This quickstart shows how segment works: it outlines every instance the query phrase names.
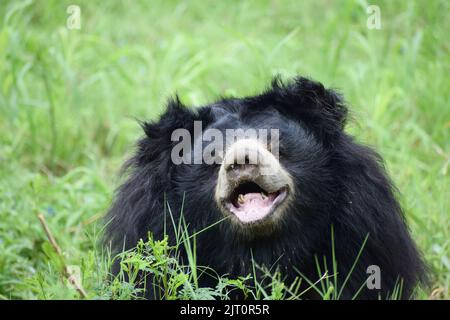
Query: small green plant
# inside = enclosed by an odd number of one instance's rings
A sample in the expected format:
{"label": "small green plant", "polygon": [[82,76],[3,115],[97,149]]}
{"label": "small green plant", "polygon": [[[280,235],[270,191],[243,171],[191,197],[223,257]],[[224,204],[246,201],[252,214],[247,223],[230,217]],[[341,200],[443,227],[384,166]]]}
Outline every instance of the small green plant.
{"label": "small green plant", "polygon": [[[331,233],[333,268],[330,273],[324,256],[322,266],[316,255],[316,263],[319,279],[313,282],[294,266],[293,267],[299,275],[293,282],[288,285],[283,281],[283,276],[276,268],[276,261],[271,268],[257,265],[253,260],[253,273],[236,279],[230,279],[224,275],[217,275],[212,269],[196,264],[195,255],[195,236],[189,235],[182,213],[176,232],[178,241],[176,245],[170,246],[168,236],[160,240],[154,240],[153,235],[149,232],[147,241],[140,240],[135,248],[121,253],[116,257],[120,262],[120,271],[112,283],[126,283],[130,284],[125,287],[127,293],[130,285],[135,288],[135,292],[128,297],[141,298],[147,294],[145,290],[152,290],[151,296],[166,300],[187,299],[229,299],[233,290],[239,290],[245,299],[287,300],[302,299],[304,294],[310,290],[314,290],[324,300],[340,300],[343,291],[363,251],[369,235],[366,236],[348,273],[340,285],[338,281],[338,263],[335,256],[334,236],[333,227]],[[198,275],[204,272],[214,273],[218,284],[215,288],[204,288],[198,286]],[[379,299],[398,299],[401,295],[401,281],[390,295]],[[180,258],[180,251],[183,247],[186,251],[189,260],[187,264],[182,263]],[[365,280],[352,299],[357,299],[359,293],[366,284]],[[153,285],[148,289],[145,283],[146,279],[151,279]],[[307,287],[300,290],[302,282],[307,283]],[[123,294],[113,293],[113,298],[123,296]],[[171,220],[175,222],[171,213],[169,208]],[[257,277],[257,269],[262,276]],[[204,232],[209,227],[197,233]],[[120,286],[115,286],[120,290],[122,290]]]}

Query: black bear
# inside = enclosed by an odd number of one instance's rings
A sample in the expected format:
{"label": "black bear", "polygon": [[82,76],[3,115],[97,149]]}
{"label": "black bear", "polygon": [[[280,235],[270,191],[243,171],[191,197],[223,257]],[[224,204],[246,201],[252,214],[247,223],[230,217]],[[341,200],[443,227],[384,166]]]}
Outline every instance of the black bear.
{"label": "black bear", "polygon": [[[198,235],[196,239],[197,265],[211,267],[220,275],[235,277],[253,274],[254,263],[267,268],[275,266],[288,284],[301,274],[313,283],[321,277],[317,263],[335,277],[341,288],[339,298],[379,299],[386,298],[400,286],[402,299],[411,299],[415,286],[426,281],[426,267],[408,231],[404,216],[395,196],[395,188],[384,170],[380,156],[370,148],[359,144],[344,131],[348,110],[341,96],[317,82],[299,76],[287,83],[275,77],[269,89],[258,95],[241,98],[224,98],[211,104],[193,109],[185,107],[177,98],[169,101],[166,112],[156,121],[142,123],[145,135],[138,143],[135,155],[125,164],[130,173],[128,179],[117,191],[115,200],[107,216],[106,239],[115,252],[134,247],[139,239],[146,239],[149,231],[158,239],[166,232],[173,237],[170,228],[165,230],[164,206],[169,203],[175,221],[182,214],[191,233],[202,230],[222,219],[220,223]],[[372,287],[366,284],[367,278],[376,270],[379,274]],[[308,290],[302,298],[320,298],[316,290]],[[214,281],[206,276],[202,285],[214,286]]]}

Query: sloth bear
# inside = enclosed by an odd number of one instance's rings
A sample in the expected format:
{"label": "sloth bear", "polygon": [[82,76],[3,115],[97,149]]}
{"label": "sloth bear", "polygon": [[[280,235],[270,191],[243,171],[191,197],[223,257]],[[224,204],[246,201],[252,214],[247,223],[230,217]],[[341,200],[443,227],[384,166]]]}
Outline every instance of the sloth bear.
{"label": "sloth bear", "polygon": [[[410,235],[401,209],[395,197],[395,188],[384,170],[380,156],[371,149],[358,143],[344,131],[348,110],[341,96],[317,82],[299,76],[287,83],[275,77],[270,88],[258,95],[241,98],[223,98],[214,103],[196,108],[186,108],[177,98],[169,101],[167,109],[158,121],[141,123],[146,135],[138,142],[136,153],[125,165],[129,173],[128,179],[117,191],[115,200],[107,216],[106,241],[115,253],[134,247],[139,239],[146,239],[150,231],[156,240],[166,233],[173,239],[175,233],[165,226],[165,205],[169,204],[174,221],[178,221],[182,213],[190,234],[214,225],[196,236],[196,265],[210,267],[220,275],[232,277],[252,275],[255,265],[278,270],[287,285],[301,275],[314,284],[326,271],[341,291],[340,299],[385,299],[399,287],[402,299],[412,298],[416,285],[426,282],[426,267]],[[227,139],[205,157],[205,152],[214,135],[216,141],[222,133]],[[200,280],[201,285],[214,287],[216,279],[204,275]],[[316,290],[310,289],[301,298],[314,299],[321,297]],[[270,132],[268,139],[260,139],[247,132]],[[371,272],[378,277],[371,287],[367,280]],[[189,146],[179,148],[182,135],[189,141]],[[228,131],[241,133],[228,138]],[[200,123],[202,133],[196,132]]]}

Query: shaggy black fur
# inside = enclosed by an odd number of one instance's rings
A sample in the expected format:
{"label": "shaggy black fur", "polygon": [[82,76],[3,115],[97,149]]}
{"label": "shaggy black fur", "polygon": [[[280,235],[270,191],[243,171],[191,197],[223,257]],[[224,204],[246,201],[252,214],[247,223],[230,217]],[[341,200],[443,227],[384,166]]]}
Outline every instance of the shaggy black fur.
{"label": "shaggy black fur", "polygon": [[[251,251],[257,264],[271,267],[275,262],[288,283],[298,275],[294,267],[313,281],[319,278],[315,261],[315,255],[321,263],[326,256],[327,269],[332,273],[331,231],[333,226],[339,284],[343,282],[357,256],[365,237],[369,237],[361,256],[340,298],[349,299],[354,295],[368,277],[366,270],[369,265],[378,265],[381,270],[381,290],[369,290],[365,286],[358,297],[362,299],[374,299],[387,296],[399,280],[403,281],[403,298],[410,298],[415,286],[426,279],[424,263],[410,236],[401,210],[394,194],[395,190],[384,170],[380,156],[370,149],[355,142],[344,130],[347,114],[347,108],[338,94],[325,88],[319,83],[300,77],[286,84],[275,78],[270,88],[263,93],[252,97],[223,99],[212,104],[191,110],[183,106],[177,99],[170,101],[167,110],[158,121],[142,124],[146,135],[138,143],[137,152],[127,165],[131,172],[127,181],[118,189],[114,203],[107,216],[108,225],[106,239],[116,251],[133,247],[140,238],[146,238],[149,230],[159,239],[163,235],[165,195],[177,220],[185,193],[184,216],[191,232],[202,229],[223,218],[214,200],[214,193],[219,165],[174,165],[171,161],[171,149],[176,143],[171,141],[172,130],[179,128],[193,129],[193,120],[201,120],[204,128],[278,128],[280,132],[280,162],[293,177],[296,189],[295,204],[287,213],[276,232],[267,237],[245,238],[226,221],[197,236],[197,264],[214,268],[220,274],[228,274],[233,277],[252,273]],[[313,289],[303,297],[317,298]],[[209,279],[204,279],[204,285],[214,285]]]}

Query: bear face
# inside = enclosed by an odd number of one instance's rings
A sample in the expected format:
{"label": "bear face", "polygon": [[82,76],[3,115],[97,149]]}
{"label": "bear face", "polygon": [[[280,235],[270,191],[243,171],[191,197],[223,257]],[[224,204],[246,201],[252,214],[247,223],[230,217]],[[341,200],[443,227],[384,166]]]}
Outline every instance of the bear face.
{"label": "bear face", "polygon": [[[207,208],[212,216],[205,221],[211,222],[224,216],[231,218],[227,222],[233,230],[250,239],[264,235],[268,236],[275,231],[281,231],[288,220],[281,218],[285,213],[293,215],[297,219],[302,219],[302,213],[316,212],[334,196],[329,187],[332,183],[332,167],[327,163],[331,158],[319,139],[300,122],[286,116],[270,105],[253,108],[243,101],[234,101],[233,107],[216,106],[212,108],[213,117],[203,129],[203,134],[193,139],[193,149],[198,145],[197,151],[192,150],[187,156],[187,164],[174,166],[172,176],[174,200],[184,198],[188,205],[191,199],[200,207]],[[216,153],[222,153],[214,163],[209,164],[205,160],[195,164],[195,153],[202,153],[211,143],[203,138],[211,129],[218,131],[215,141],[223,139]],[[241,156],[256,155],[255,161],[239,161],[238,157],[241,150]],[[270,162],[270,167],[262,168],[262,162]],[[269,134],[277,131],[276,142]],[[273,153],[272,146],[277,148],[276,157]],[[190,217],[196,213],[185,213]],[[189,211],[190,205],[184,209]],[[198,221],[204,220],[200,216]],[[266,143],[259,142],[264,139]]]}
{"label": "bear face", "polygon": [[[220,275],[245,276],[252,273],[253,262],[266,267],[275,266],[289,283],[301,273],[313,282],[323,275],[317,273],[317,258],[324,261],[323,269],[331,270],[337,266],[336,275],[343,286],[341,298],[351,298],[360,290],[360,298],[386,297],[400,280],[403,284],[402,298],[409,298],[416,284],[426,279],[425,268],[419,253],[410,237],[402,212],[395,198],[394,189],[383,168],[380,157],[369,148],[358,144],[344,132],[347,109],[341,97],[319,83],[303,78],[297,78],[286,85],[276,78],[269,89],[259,95],[251,97],[222,99],[212,104],[189,110],[176,99],[169,102],[167,110],[158,121],[143,123],[145,137],[139,141],[136,153],[126,165],[131,170],[128,180],[118,189],[115,201],[107,216],[108,222],[106,239],[116,250],[132,248],[140,238],[145,239],[150,230],[156,239],[166,232],[170,238],[175,238],[174,232],[166,228],[164,209],[167,204],[175,220],[184,219],[191,233],[206,229],[221,220],[216,226],[198,234],[196,241],[198,265],[210,267]],[[381,288],[359,290],[367,278],[367,268],[375,265],[381,269]],[[207,277],[202,280],[204,285],[214,285],[214,281]],[[359,259],[354,263],[364,242],[365,244]],[[312,292],[307,298],[318,297]],[[344,280],[351,270],[350,280]]]}

